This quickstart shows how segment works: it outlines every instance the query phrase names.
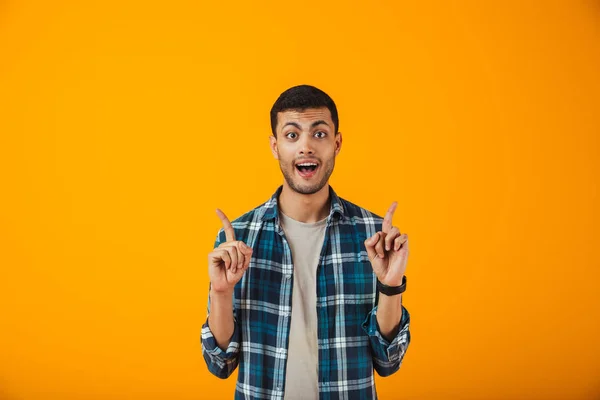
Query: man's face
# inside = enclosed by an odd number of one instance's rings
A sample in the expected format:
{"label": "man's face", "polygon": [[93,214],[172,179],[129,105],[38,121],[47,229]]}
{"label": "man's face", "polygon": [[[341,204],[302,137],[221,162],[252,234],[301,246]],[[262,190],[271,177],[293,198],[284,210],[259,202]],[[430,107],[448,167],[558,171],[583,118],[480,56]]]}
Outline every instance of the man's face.
{"label": "man's face", "polygon": [[277,138],[271,136],[271,148],[275,158],[279,160],[281,170],[287,183],[292,190],[302,194],[314,194],[324,187],[333,171],[335,159],[341,147],[341,133],[336,134],[334,125],[328,107],[308,109],[301,112],[290,110],[278,113],[278,120],[276,130]]}

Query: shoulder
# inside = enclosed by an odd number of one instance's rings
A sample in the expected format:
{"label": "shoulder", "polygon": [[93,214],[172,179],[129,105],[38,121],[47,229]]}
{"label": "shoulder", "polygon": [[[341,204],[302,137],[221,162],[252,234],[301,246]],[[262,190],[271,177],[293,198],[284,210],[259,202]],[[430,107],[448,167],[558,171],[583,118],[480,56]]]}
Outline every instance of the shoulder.
{"label": "shoulder", "polygon": [[362,242],[382,229],[383,218],[374,212],[373,212],[350,201],[340,198],[340,202],[343,208],[343,212],[344,218],[339,220],[338,221],[340,233],[350,240],[349,237],[354,242],[362,244]]}
{"label": "shoulder", "polygon": [[344,216],[350,221],[355,224],[368,224],[381,225],[383,221],[383,217],[365,208],[359,206],[352,202],[347,200],[340,197],[340,201],[344,209]]}

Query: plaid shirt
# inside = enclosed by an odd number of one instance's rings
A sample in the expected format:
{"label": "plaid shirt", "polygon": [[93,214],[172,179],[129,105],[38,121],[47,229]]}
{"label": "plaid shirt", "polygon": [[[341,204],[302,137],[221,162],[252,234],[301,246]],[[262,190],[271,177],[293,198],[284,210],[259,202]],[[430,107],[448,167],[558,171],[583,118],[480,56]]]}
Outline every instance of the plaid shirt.
{"label": "plaid shirt", "polygon": [[[364,241],[382,228],[382,218],[341,198],[330,188],[331,205],[317,271],[318,369],[318,386],[321,399],[377,399],[373,369],[381,376],[389,376],[399,369],[410,341],[409,314],[403,305],[399,332],[390,343],[380,334],[376,318],[378,294],[376,287],[376,279],[364,246]],[[254,249],[249,267],[234,289],[234,332],[225,352],[218,347],[206,320],[203,325],[201,337],[203,356],[211,373],[225,379],[239,366],[235,399],[283,399],[289,338],[293,280],[293,264],[291,251],[279,222],[277,199],[283,187],[279,187],[270,200],[232,222],[236,239],[244,242]],[[226,239],[222,228],[217,237],[215,248]]]}

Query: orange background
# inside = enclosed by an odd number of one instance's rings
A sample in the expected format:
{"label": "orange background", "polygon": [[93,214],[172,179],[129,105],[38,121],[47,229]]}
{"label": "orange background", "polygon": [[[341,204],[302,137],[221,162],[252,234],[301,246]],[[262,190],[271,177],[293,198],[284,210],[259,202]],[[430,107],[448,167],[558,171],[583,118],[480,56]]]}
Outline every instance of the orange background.
{"label": "orange background", "polygon": [[0,1],[0,399],[187,399],[232,398],[236,375],[224,382],[209,374],[201,355],[200,328],[206,316],[207,276],[206,259],[220,224],[213,210],[220,206],[232,219],[265,201],[283,180],[269,149],[269,109],[282,90],[306,82],[326,90],[337,102],[344,142],[331,183],[341,196],[382,215],[393,200],[400,202],[394,223],[410,235],[409,288],[403,299],[412,316],[412,342],[399,373],[376,381],[381,399],[591,399],[600,397],[600,296],[599,215],[600,5],[597,1],[431,2],[243,2],[147,1],[39,2]]}

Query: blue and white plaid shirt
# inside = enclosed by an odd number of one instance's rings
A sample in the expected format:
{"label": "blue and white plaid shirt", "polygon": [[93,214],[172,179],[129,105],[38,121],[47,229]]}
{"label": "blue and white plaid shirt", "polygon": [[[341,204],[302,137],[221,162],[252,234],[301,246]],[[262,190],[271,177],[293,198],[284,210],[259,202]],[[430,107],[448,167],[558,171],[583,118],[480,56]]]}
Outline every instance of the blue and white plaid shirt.
{"label": "blue and white plaid shirt", "polygon": [[[398,371],[410,342],[409,313],[403,305],[399,332],[390,343],[380,334],[376,318],[378,294],[376,287],[376,279],[364,246],[364,241],[382,229],[382,218],[339,197],[330,186],[331,205],[317,271],[318,371],[318,386],[321,399],[377,399],[373,370],[383,377]],[[244,242],[253,248],[252,258],[247,270],[234,289],[234,332],[225,352],[218,347],[207,321],[203,324],[201,337],[203,356],[211,373],[225,379],[239,366],[235,399],[283,399],[284,395],[290,325],[293,279],[293,264],[291,251],[279,222],[277,199],[282,189],[280,186],[270,200],[232,222],[236,239]],[[225,234],[221,228],[214,247],[225,241]]]}

